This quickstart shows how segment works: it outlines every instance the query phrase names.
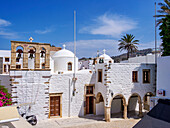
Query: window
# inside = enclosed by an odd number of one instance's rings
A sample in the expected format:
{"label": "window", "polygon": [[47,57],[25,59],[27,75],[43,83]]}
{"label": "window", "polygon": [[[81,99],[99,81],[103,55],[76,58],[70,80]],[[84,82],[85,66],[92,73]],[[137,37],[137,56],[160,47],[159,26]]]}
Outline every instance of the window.
{"label": "window", "polygon": [[143,72],[143,83],[150,83],[150,69],[144,69]]}
{"label": "window", "polygon": [[68,64],[68,71],[72,71],[72,63],[70,61]]}
{"label": "window", "polygon": [[21,69],[21,65],[16,65],[16,69]]}
{"label": "window", "polygon": [[93,94],[93,86],[87,86],[86,89],[86,94]]}
{"label": "window", "polygon": [[132,71],[132,82],[138,82],[138,71]]}
{"label": "window", "polygon": [[98,82],[102,82],[102,70],[100,68],[98,71]]}
{"label": "window", "polygon": [[5,62],[9,62],[9,57],[5,57]]}
{"label": "window", "polygon": [[42,69],[45,69],[45,63],[42,64]]}

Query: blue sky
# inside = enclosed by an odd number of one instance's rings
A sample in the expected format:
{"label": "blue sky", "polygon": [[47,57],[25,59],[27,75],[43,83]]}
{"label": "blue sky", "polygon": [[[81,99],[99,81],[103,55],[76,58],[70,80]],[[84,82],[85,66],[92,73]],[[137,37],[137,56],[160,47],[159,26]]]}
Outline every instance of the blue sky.
{"label": "blue sky", "polygon": [[[77,22],[77,57],[92,57],[96,56],[96,52],[98,49],[102,53],[102,49],[106,49],[106,53],[112,56],[122,54],[117,50],[118,41],[121,37],[123,35],[127,33],[132,34],[140,41],[139,49],[148,48],[154,48],[154,2],[163,2],[163,0],[14,0],[7,0],[1,1],[0,8],[0,38],[1,50],[10,49],[10,40],[23,41],[29,41],[29,36],[33,37],[34,41],[32,42],[46,42],[54,45],[60,47],[65,43],[67,49],[73,50],[73,18],[74,10],[76,10]],[[158,42],[161,43],[160,38],[158,35]],[[156,7],[159,9],[159,6]]]}

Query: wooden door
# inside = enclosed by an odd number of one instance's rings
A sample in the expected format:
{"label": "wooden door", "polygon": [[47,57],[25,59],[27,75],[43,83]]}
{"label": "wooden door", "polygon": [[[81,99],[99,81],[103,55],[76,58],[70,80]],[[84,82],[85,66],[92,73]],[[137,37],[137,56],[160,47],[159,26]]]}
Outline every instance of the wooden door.
{"label": "wooden door", "polygon": [[53,96],[51,97],[50,98],[50,116],[60,116],[60,96]]}
{"label": "wooden door", "polygon": [[93,97],[91,95],[90,97],[86,97],[86,114],[93,114]]}

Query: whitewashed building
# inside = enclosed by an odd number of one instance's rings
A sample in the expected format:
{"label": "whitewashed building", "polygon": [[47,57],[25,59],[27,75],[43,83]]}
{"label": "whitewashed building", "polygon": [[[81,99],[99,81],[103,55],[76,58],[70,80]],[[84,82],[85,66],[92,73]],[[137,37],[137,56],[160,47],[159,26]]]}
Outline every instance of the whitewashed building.
{"label": "whitewashed building", "polygon": [[[116,63],[105,53],[97,58],[95,68],[83,70],[78,70],[78,58],[70,51],[65,48],[52,47],[47,43],[26,42],[18,41],[11,41],[11,49],[10,74],[8,74],[10,85],[13,103],[16,104],[30,103],[30,104],[19,109],[19,113],[25,113],[28,115],[33,114],[37,116],[38,120],[48,119],[55,116],[60,117],[85,116],[89,114],[98,115],[103,115],[106,121],[108,121],[118,113],[123,113],[123,118],[129,118],[128,113],[131,111],[138,111],[139,116],[142,116],[143,109],[148,109],[149,104],[148,97],[155,94],[155,64],[126,63]],[[19,65],[17,61],[19,61]]]}
{"label": "whitewashed building", "polygon": [[159,57],[157,61],[157,77],[156,92],[156,96],[151,98],[150,101],[150,105],[151,103],[150,109],[151,109],[157,104],[159,99],[166,99],[170,100],[170,88],[169,84],[170,74],[170,56],[162,56],[164,57]]}

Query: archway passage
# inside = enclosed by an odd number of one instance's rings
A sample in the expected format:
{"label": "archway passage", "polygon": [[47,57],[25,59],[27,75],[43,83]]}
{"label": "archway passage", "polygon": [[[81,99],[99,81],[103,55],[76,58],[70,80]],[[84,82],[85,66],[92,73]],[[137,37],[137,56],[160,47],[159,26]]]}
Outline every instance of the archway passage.
{"label": "archway passage", "polygon": [[143,113],[142,112],[142,104],[140,94],[139,96],[136,92],[135,94],[133,94],[129,97],[127,111],[128,109],[128,118],[137,118],[142,117]]}
{"label": "archway passage", "polygon": [[148,93],[147,92],[143,98],[143,107],[145,111],[149,111],[150,109],[150,97],[154,96],[153,93],[149,92]]}
{"label": "archway passage", "polygon": [[104,99],[101,93],[99,92],[96,97],[96,115],[101,116],[105,117],[104,116]]}
{"label": "archway passage", "polygon": [[125,118],[126,120],[127,116],[127,110],[126,101],[123,95],[119,94],[121,95],[117,95],[112,99],[110,111],[111,118]]}

